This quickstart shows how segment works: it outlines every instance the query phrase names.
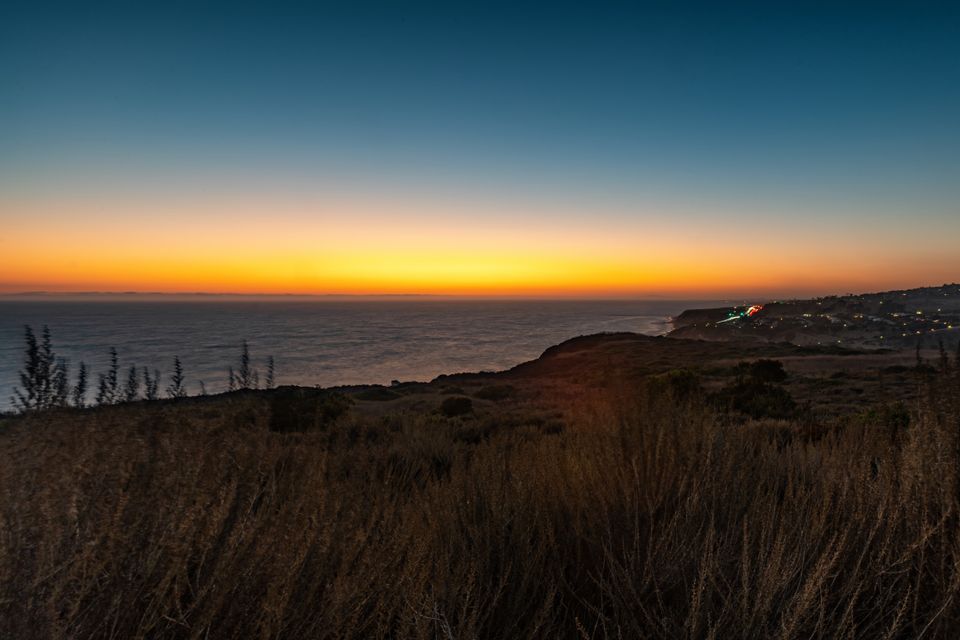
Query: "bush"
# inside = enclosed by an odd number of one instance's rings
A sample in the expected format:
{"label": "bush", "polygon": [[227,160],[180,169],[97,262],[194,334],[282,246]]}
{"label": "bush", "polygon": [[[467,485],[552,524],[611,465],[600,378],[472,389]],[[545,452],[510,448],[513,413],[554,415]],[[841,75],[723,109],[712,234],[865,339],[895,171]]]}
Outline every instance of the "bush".
{"label": "bush", "polygon": [[270,430],[277,432],[298,432],[324,430],[346,412],[352,404],[351,399],[341,393],[323,390],[294,387],[280,387],[269,392],[271,414],[270,421]]}
{"label": "bush", "polygon": [[782,362],[777,360],[764,359],[760,359],[751,364],[751,377],[756,381],[770,383],[780,383],[785,381],[788,377]]}
{"label": "bush", "polygon": [[911,368],[904,365],[892,365],[881,368],[882,373],[900,374],[905,373],[911,371]]}
{"label": "bush", "polygon": [[648,383],[652,391],[662,393],[669,393],[673,398],[684,400],[698,396],[702,393],[702,388],[699,374],[687,369],[676,369],[668,372],[651,377]]}
{"label": "bush", "polygon": [[894,402],[873,407],[861,413],[854,421],[862,425],[868,425],[873,428],[879,428],[886,432],[892,442],[896,443],[905,434],[911,423],[911,416],[908,407],[902,402]]}
{"label": "bush", "polygon": [[378,386],[365,389],[357,393],[355,397],[359,400],[365,401],[382,402],[394,400],[404,396],[388,388]]}
{"label": "bush", "polygon": [[500,385],[491,385],[483,387],[473,394],[475,398],[493,401],[501,401],[516,396],[516,388],[508,384],[502,384]]}
{"label": "bush", "polygon": [[440,406],[440,410],[443,415],[447,417],[455,417],[472,413],[473,409],[473,404],[471,398],[460,396],[453,396],[444,399]]}
{"label": "bush", "polygon": [[42,331],[42,340],[38,341],[31,326],[24,326],[25,350],[23,368],[18,375],[22,388],[15,388],[12,400],[16,409],[24,412],[51,408],[60,404],[55,379],[61,376],[65,385],[66,368],[64,364],[59,364],[52,348],[50,329],[44,324]]}
{"label": "bush", "polygon": [[780,383],[786,380],[788,376],[781,361],[766,359],[760,359],[751,363],[743,362],[738,364],[737,369],[738,377],[748,379],[755,382],[762,383]]}
{"label": "bush", "polygon": [[798,410],[798,406],[788,391],[782,387],[761,382],[750,381],[736,383],[726,387],[714,395],[714,400],[721,409],[728,408],[745,414],[756,419],[764,418],[787,419],[796,417]]}

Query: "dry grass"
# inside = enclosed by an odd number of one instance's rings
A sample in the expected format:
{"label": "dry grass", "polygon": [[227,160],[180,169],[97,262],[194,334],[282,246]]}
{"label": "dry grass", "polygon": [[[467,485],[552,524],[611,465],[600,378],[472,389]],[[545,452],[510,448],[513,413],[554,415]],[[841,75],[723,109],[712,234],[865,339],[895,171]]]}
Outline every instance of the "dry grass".
{"label": "dry grass", "polygon": [[270,432],[270,404],[257,395],[32,416],[0,424],[0,627],[9,638],[953,638],[960,628],[960,535],[958,529],[960,442],[960,380],[952,373],[937,379],[916,404],[911,427],[897,432],[866,420],[815,432],[799,422],[732,423],[694,398],[681,401],[655,391],[623,391],[613,405],[584,404],[561,431],[515,419],[509,428],[481,429],[468,421],[418,413],[377,417],[349,415],[319,430],[302,433]]}

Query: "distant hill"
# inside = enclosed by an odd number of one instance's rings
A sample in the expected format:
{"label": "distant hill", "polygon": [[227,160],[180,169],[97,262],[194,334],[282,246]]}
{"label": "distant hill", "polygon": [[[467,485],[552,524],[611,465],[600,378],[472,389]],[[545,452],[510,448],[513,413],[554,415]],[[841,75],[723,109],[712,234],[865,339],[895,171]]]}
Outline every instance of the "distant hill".
{"label": "distant hill", "polygon": [[856,294],[800,300],[758,302],[759,310],[751,315],[747,315],[747,307],[734,307],[686,310],[673,320],[674,328],[669,335],[675,337],[720,341],[788,342],[799,345],[838,345],[859,348],[937,348],[941,342],[948,348],[955,348],[960,338],[960,284],[947,284],[940,286],[874,293]]}

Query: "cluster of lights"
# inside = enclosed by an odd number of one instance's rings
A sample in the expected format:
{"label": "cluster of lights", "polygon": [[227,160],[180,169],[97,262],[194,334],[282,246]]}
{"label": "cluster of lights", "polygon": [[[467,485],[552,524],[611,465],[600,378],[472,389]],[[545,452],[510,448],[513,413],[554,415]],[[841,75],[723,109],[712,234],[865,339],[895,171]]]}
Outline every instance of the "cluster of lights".
{"label": "cluster of lights", "polygon": [[725,320],[720,321],[718,324],[726,323],[731,321],[753,316],[763,309],[763,305],[753,305],[742,311],[732,311]]}

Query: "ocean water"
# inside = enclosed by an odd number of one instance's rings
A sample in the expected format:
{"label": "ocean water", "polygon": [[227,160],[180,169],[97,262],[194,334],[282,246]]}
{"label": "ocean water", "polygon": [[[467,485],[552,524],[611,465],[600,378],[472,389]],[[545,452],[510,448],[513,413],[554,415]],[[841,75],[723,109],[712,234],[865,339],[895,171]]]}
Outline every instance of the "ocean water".
{"label": "ocean water", "polygon": [[0,301],[0,407],[8,406],[23,359],[23,325],[31,325],[39,333],[42,324],[50,326],[55,352],[71,363],[71,381],[79,360],[91,367],[91,389],[96,386],[97,373],[107,371],[110,346],[118,350],[122,379],[131,365],[161,370],[161,390],[167,385],[174,355],[181,357],[190,394],[199,393],[202,380],[210,393],[226,390],[229,365],[237,366],[243,339],[248,341],[253,363],[264,378],[267,356],[274,356],[277,383],[326,386],[431,379],[442,373],[502,370],[537,357],[547,348],[574,336],[619,330],[659,335],[669,330],[669,318],[686,308],[708,305],[698,301],[585,301],[375,300],[312,300],[304,301],[199,299],[190,301],[149,300],[127,301],[75,301],[29,300]]}

